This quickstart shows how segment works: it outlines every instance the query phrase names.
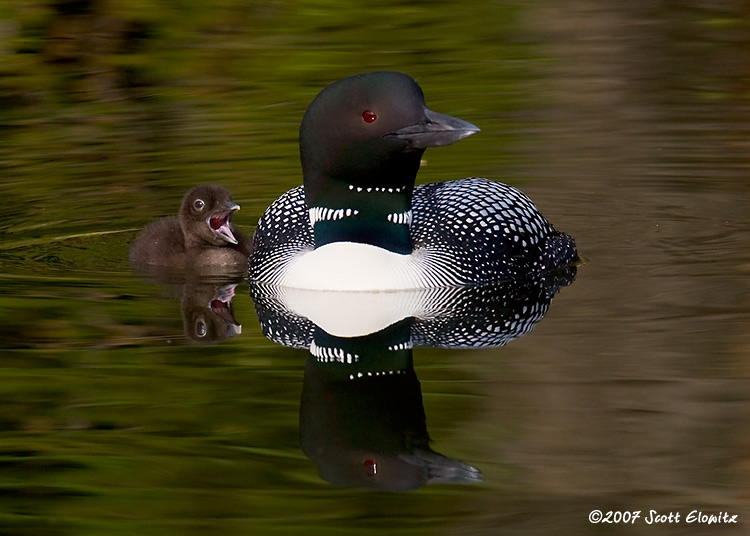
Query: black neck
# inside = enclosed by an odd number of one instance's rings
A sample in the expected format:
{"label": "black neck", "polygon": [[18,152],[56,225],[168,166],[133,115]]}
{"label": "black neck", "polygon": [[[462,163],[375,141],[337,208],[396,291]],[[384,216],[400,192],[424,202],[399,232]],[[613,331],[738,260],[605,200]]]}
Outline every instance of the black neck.
{"label": "black neck", "polygon": [[309,207],[314,230],[315,248],[334,242],[347,241],[374,245],[401,254],[409,254],[412,250],[410,235],[412,187],[383,188],[379,187],[358,187],[353,185],[335,184],[323,195],[319,196],[315,203]]}
{"label": "black neck", "polygon": [[314,236],[316,248],[333,242],[344,241],[371,244],[401,254],[408,254],[412,252],[410,233],[412,191],[419,166],[422,150],[394,154],[382,159],[366,159],[360,155],[349,154],[338,161],[334,172],[324,173],[306,172],[305,177],[305,189],[306,201],[314,222]]}

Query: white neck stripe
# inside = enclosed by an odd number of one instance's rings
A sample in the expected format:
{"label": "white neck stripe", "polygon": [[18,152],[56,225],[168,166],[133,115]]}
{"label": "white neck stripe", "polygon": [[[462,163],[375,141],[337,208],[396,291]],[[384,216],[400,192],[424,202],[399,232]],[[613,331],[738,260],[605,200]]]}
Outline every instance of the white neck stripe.
{"label": "white neck stripe", "polygon": [[315,225],[317,222],[322,221],[337,220],[356,215],[360,212],[355,209],[346,208],[332,209],[324,207],[314,207],[309,209],[309,214],[311,225]]}

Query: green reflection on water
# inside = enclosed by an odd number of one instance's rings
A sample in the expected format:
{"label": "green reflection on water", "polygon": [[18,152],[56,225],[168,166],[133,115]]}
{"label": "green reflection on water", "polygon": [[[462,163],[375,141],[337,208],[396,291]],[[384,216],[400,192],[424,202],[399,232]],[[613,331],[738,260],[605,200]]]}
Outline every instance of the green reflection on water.
{"label": "green reflection on water", "polygon": [[[244,225],[251,225],[272,198],[300,181],[296,141],[298,123],[308,102],[328,82],[363,70],[392,69],[407,71],[423,83],[432,107],[469,119],[492,132],[492,126],[523,100],[513,80],[518,78],[514,62],[530,57],[530,47],[510,41],[514,8],[475,2],[458,7],[439,3],[400,3],[281,2],[267,3],[223,2],[218,5],[184,1],[166,7],[152,2],[124,2],[113,5],[86,1],[62,3],[60,9],[42,8],[36,3],[19,3],[5,9],[8,18],[4,28],[10,53],[0,69],[4,76],[0,91],[4,143],[0,151],[5,170],[4,189],[17,206],[24,206],[30,228],[13,229],[21,245],[26,234],[54,236],[51,228],[67,232],[122,229],[170,211],[185,189],[197,182],[219,182],[229,186],[248,212]],[[439,163],[444,178],[464,175],[456,169],[483,148],[495,148],[499,137],[485,136],[484,145],[430,157]],[[477,55],[487,58],[485,73],[466,69],[466,60]],[[479,166],[470,172],[483,175],[488,169]],[[446,164],[453,153],[456,167]]]}

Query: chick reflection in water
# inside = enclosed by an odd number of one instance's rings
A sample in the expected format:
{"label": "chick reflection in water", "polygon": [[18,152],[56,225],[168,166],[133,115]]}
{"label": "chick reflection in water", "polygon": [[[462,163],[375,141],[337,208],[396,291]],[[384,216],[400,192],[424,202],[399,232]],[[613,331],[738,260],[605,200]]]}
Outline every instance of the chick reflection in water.
{"label": "chick reflection in water", "polygon": [[194,283],[187,283],[182,287],[181,308],[185,333],[187,337],[197,342],[204,343],[218,343],[229,339],[241,333],[241,326],[236,320],[233,313],[232,303],[235,293],[236,283],[218,284],[208,282]]}
{"label": "chick reflection in water", "polygon": [[[155,278],[153,272],[147,280],[167,288],[167,298],[179,301],[184,336],[191,341],[202,344],[214,344],[224,342],[242,333],[242,327],[235,318],[232,303],[238,283],[238,279],[206,279],[186,278],[176,279],[172,273],[169,279]],[[159,316],[153,327],[160,337],[166,336],[169,340],[176,336],[174,324],[178,314],[176,306],[174,316]]]}
{"label": "chick reflection in water", "polygon": [[320,476],[329,482],[341,485],[396,490],[414,489],[432,483],[471,483],[481,481],[481,472],[468,464],[434,451],[430,446],[420,387],[413,364],[413,346],[464,348],[500,346],[529,331],[543,318],[555,293],[573,280],[576,271],[573,267],[550,278],[514,284],[377,293],[320,292],[251,284],[251,289],[264,335],[281,344],[308,349],[300,411],[300,432],[302,449],[317,465]]}

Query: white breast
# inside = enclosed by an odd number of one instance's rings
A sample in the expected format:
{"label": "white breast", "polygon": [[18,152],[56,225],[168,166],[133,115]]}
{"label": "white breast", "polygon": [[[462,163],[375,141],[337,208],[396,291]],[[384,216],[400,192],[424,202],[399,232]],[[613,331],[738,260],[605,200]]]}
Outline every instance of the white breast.
{"label": "white breast", "polygon": [[414,289],[436,286],[423,255],[418,251],[408,255],[398,254],[373,245],[349,242],[333,242],[298,256],[289,262],[277,279],[279,285],[295,288],[318,290],[347,291],[383,291]]}

